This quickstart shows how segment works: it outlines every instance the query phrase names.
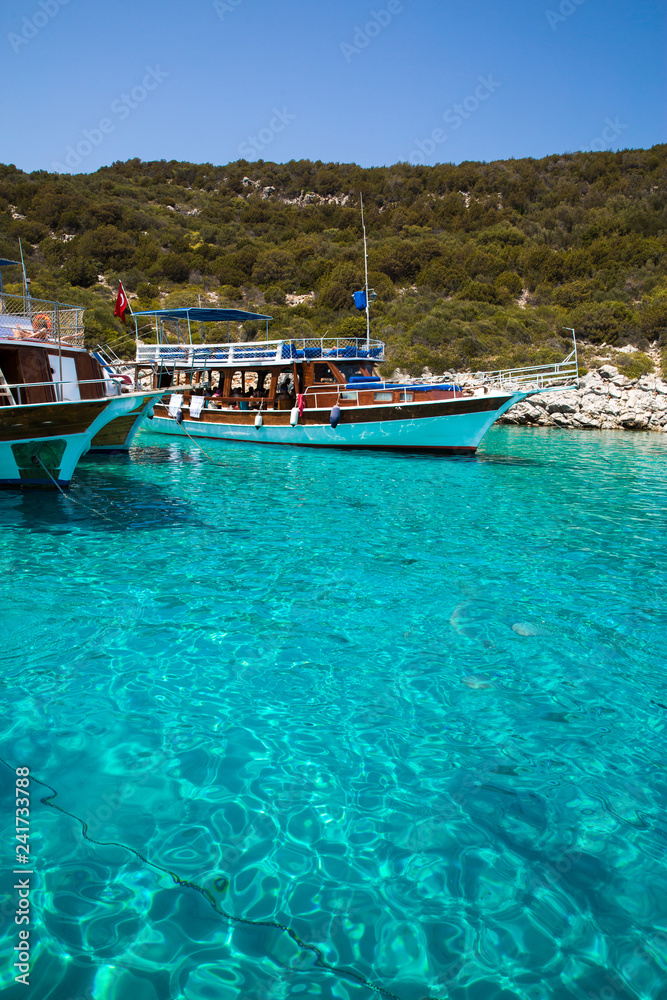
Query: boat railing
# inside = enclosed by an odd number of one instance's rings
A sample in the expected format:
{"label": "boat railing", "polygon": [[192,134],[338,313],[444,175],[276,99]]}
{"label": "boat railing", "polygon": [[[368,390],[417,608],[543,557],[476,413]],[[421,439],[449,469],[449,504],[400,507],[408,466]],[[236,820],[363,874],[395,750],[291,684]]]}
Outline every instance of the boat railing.
{"label": "boat railing", "polygon": [[112,378],[119,379],[134,386],[139,384],[139,380],[137,374],[137,366],[135,362],[129,362],[119,357],[110,345],[97,345],[95,349],[91,351],[93,356],[99,363],[102,369]]}
{"label": "boat railing", "polygon": [[[373,403],[385,402],[404,403],[414,402],[419,396],[432,391],[447,392],[450,398],[459,398],[464,395],[486,394],[490,392],[536,392],[576,386],[578,376],[578,369],[575,349],[562,361],[553,364],[475,373],[458,377],[457,383],[428,381],[423,380],[412,383],[401,383],[382,381],[370,381],[357,384],[332,384],[328,386],[317,385],[308,387],[305,394],[309,400],[314,398],[315,407],[331,405],[332,396],[338,396],[341,402],[360,405],[359,393],[373,392]],[[320,402],[317,397],[327,397]]]}
{"label": "boat railing", "polygon": [[[96,398],[114,397],[121,394],[122,390],[120,382],[111,378],[98,378],[100,379],[77,380],[75,384],[71,379],[13,383],[3,382],[2,388],[3,392],[0,396],[0,407],[4,405],[40,405],[36,404],[26,404],[23,398],[25,389],[40,388],[48,388],[54,390],[55,399],[49,402],[62,402],[63,387],[73,385],[77,387],[89,385],[103,385],[105,389],[104,396]],[[11,395],[11,399],[3,391],[8,390]]]}
{"label": "boat railing", "polygon": [[84,307],[66,305],[25,295],[16,295],[2,292],[0,296],[0,340],[37,340],[44,342],[79,347],[84,347],[84,326],[83,319]]}
{"label": "boat railing", "polygon": [[334,383],[306,387],[305,394],[307,400],[314,400],[314,408],[329,407],[338,400],[344,404],[365,405],[360,402],[359,394],[373,392],[373,404],[385,402],[397,404],[410,403],[427,393],[434,390],[448,392],[448,398],[456,399],[464,395],[463,387],[459,384],[418,382],[413,384],[377,381],[357,384],[346,384]]}
{"label": "boat railing", "polygon": [[260,364],[264,365],[318,359],[346,360],[369,359],[378,362],[383,361],[384,345],[381,341],[350,338],[292,338],[284,340],[237,343],[207,343],[199,345],[183,343],[159,343],[155,344],[137,343],[136,363],[152,363],[173,365],[179,368],[191,368],[198,369],[207,367]]}
{"label": "boat railing", "polygon": [[540,365],[514,369],[502,369],[494,371],[477,372],[462,379],[467,387],[474,389],[482,387],[500,391],[543,391],[549,389],[566,388],[574,386],[578,379],[578,370],[576,348],[563,361],[547,365]]}

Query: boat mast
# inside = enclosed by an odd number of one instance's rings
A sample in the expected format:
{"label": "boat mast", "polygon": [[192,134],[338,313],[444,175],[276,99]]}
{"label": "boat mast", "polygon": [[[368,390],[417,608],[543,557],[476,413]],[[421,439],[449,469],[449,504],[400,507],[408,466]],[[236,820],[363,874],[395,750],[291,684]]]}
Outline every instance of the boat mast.
{"label": "boat mast", "polygon": [[19,246],[21,259],[21,263],[23,275],[24,295],[24,299],[26,306],[26,310],[30,319],[32,316],[30,294],[30,282],[27,276],[24,259],[21,240],[19,238]]}
{"label": "boat mast", "polygon": [[365,290],[366,306],[365,304],[367,330],[366,345],[368,351],[370,348],[370,327],[369,304],[368,271],[367,246],[363,209],[363,196],[360,192],[361,216],[364,245],[365,284]]}

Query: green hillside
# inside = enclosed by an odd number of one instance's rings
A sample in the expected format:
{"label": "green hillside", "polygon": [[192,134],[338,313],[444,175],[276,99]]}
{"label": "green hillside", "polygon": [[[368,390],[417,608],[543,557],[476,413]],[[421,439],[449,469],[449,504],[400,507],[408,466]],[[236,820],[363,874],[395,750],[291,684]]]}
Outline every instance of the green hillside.
{"label": "green hillside", "polygon": [[[403,164],[366,170],[351,164],[238,162],[222,166],[131,160],[85,175],[26,174],[12,166],[0,166],[0,255],[15,258],[21,237],[34,295],[85,304],[88,342],[111,341],[132,349],[112,311],[118,277],[122,278],[134,309],[203,302],[271,311],[273,336],[363,333],[366,320],[354,310],[351,293],[363,285],[363,266],[359,193],[363,191],[369,247],[370,283],[379,295],[372,309],[372,334],[387,342],[390,367],[399,364],[413,371],[492,367],[556,359],[568,349],[564,327],[573,327],[589,345],[635,346],[646,352],[653,344],[667,345],[667,144],[650,149],[557,155],[544,158],[422,167]],[[292,296],[307,296],[296,305]]]}

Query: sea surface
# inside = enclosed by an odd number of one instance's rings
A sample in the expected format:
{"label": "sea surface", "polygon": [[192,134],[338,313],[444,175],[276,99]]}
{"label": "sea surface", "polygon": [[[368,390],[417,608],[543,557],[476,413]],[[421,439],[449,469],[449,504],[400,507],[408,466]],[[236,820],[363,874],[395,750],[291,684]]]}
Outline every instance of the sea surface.
{"label": "sea surface", "polygon": [[[144,433],[129,456],[84,460],[69,494],[0,494],[0,746],[3,817],[0,879],[0,986],[9,1000],[284,1000],[288,998],[502,1000],[665,1000],[667,991],[667,436],[496,427],[474,459],[202,443]],[[18,896],[15,869],[30,870],[30,987],[14,983]],[[15,768],[30,770],[30,869],[15,860]]]}

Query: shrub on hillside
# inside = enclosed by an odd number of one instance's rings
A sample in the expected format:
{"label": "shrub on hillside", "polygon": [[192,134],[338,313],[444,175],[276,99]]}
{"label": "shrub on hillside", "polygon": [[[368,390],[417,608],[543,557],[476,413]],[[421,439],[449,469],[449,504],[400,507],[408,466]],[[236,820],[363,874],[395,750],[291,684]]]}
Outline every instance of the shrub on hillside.
{"label": "shrub on hillside", "polygon": [[620,373],[631,379],[637,379],[656,370],[653,362],[649,356],[639,350],[630,354],[625,355],[623,361],[616,361]]}
{"label": "shrub on hillside", "polygon": [[612,301],[583,303],[571,312],[571,321],[578,334],[596,344],[606,343],[611,344],[616,344],[621,334],[626,334],[635,327],[635,316],[631,308],[623,303]]}
{"label": "shrub on hillside", "polygon": [[281,305],[285,305],[286,301],[286,294],[280,286],[274,284],[265,289],[264,294],[264,298],[267,303]]}

